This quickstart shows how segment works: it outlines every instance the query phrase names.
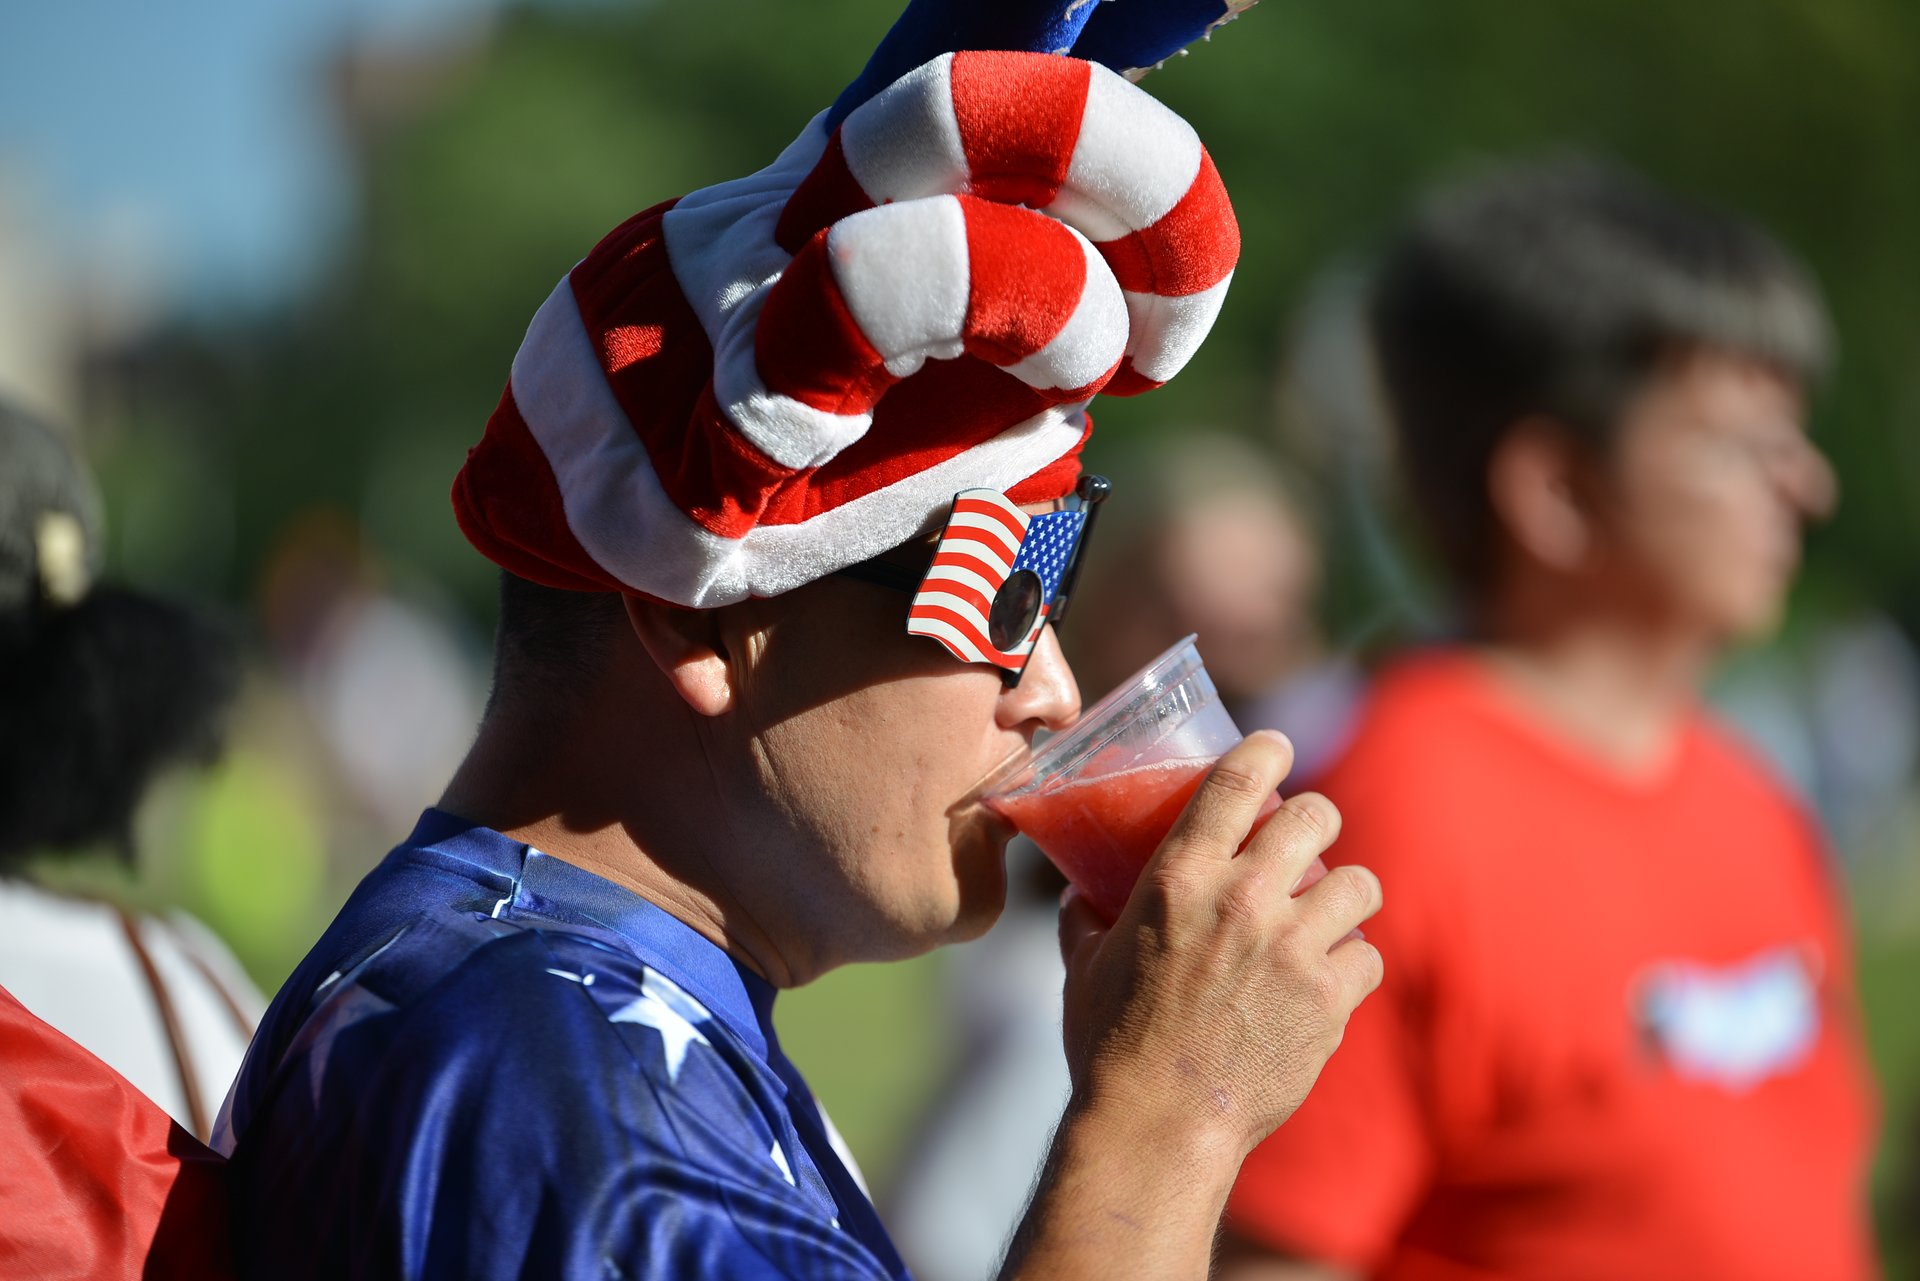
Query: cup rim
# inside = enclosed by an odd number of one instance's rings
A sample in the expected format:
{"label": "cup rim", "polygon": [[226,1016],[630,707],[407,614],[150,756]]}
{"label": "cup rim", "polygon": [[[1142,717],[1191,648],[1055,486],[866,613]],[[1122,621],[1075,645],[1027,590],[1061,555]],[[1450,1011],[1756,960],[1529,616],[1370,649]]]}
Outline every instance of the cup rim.
{"label": "cup rim", "polygon": [[1096,744],[1103,732],[1118,727],[1113,715],[1116,709],[1142,695],[1155,694],[1175,681],[1167,679],[1177,671],[1181,680],[1197,671],[1204,672],[1204,663],[1195,646],[1198,633],[1189,633],[1131,676],[1114,687],[1078,716],[1073,724],[1049,737],[1042,745],[1023,748],[991,771],[973,791],[980,800],[1004,794],[1014,789],[1016,778]]}

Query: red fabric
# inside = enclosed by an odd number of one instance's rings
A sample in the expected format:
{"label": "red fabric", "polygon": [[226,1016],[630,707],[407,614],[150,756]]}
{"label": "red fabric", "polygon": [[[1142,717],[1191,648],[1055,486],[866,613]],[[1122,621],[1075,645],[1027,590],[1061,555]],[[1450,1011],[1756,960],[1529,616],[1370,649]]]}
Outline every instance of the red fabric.
{"label": "red fabric", "polygon": [[[972,279],[962,336],[968,353],[1001,367],[1017,363],[1045,347],[1071,318],[1086,286],[1086,257],[1068,229],[1033,211],[961,195]],[[826,232],[821,232],[799,252],[769,294],[755,334],[756,364],[768,389],[824,411],[845,414],[868,412],[898,381],[886,373],[881,356],[858,326],[833,275]],[[1097,385],[1081,389],[1054,389],[1051,401],[1085,398],[1097,390]]]}
{"label": "red fabric", "polygon": [[523,421],[508,387],[490,418],[482,441],[469,451],[466,464],[455,479],[452,495],[457,524],[474,547],[498,565],[523,578],[557,589],[591,591],[620,590],[621,584],[597,564],[579,544],[567,522],[562,497],[546,457]]}
{"label": "red fabric", "polygon": [[1158,388],[1164,382],[1151,379],[1139,373],[1129,359],[1123,359],[1120,367],[1109,379],[1101,390],[1105,394],[1115,396],[1135,396]]}
{"label": "red fabric", "polygon": [[882,356],[871,344],[851,312],[831,270],[826,231],[815,236],[788,265],[777,285],[769,292],[755,335],[755,362],[767,389],[817,409],[836,414],[866,413],[897,380],[887,373]]}
{"label": "red fabric", "polygon": [[[977,358],[929,362],[916,377],[889,387],[868,433],[817,470],[790,471],[766,458],[726,421],[711,393],[712,349],[671,273],[660,223],[670,201],[631,219],[602,241],[571,275],[577,301],[626,417],[634,424],[668,496],[692,519],[722,537],[740,538],[757,525],[795,524],[957,455],[1058,402]],[[545,507],[523,511],[515,485],[497,484],[485,491],[514,499],[488,511],[496,534],[490,543],[475,542],[490,558],[501,545],[531,549],[565,529],[550,525]],[[1077,451],[1022,484],[1022,502],[1043,501],[1070,493],[1078,472]],[[807,336],[808,324],[787,323],[804,313],[823,325],[819,299],[801,288],[776,289],[766,304],[791,291],[795,316],[782,301],[776,322],[789,340],[825,343],[822,335]],[[626,328],[657,330],[666,338],[653,354],[613,368],[607,333]],[[820,250],[810,248],[794,266],[830,283]],[[801,380],[800,366],[775,356],[782,378]],[[822,395],[830,391],[831,373],[817,368],[812,374]],[[1075,270],[1084,273],[1084,256],[1076,252]],[[603,575],[595,589],[614,585]],[[513,442],[510,422],[503,443]],[[842,378],[850,391],[857,378]],[[579,568],[568,560],[561,572]]]}
{"label": "red fabric", "polygon": [[[762,520],[769,525],[796,522],[928,468],[1002,433],[1008,425],[1025,421],[1055,403],[1010,375],[976,358],[964,356],[958,359],[929,361],[918,374],[897,384],[875,409],[874,423],[867,433],[817,470],[799,475],[795,483],[770,496]],[[1007,491],[1016,502],[1038,502],[1071,494],[1078,466],[1079,447],[1017,488],[1024,496]]]}
{"label": "red fabric", "polygon": [[602,337],[601,347],[603,366],[610,375],[618,373],[636,362],[658,356],[664,347],[665,331],[661,325],[617,325],[608,329]]}
{"label": "red fabric", "polygon": [[[643,423],[642,434],[664,490],[690,518],[717,535],[732,539],[744,538],[756,525],[780,523],[771,505],[803,488],[809,470],[792,471],[765,457],[727,421],[709,382],[701,391],[690,423],[651,418]],[[661,451],[665,440],[678,438],[680,448]]]}
{"label": "red fabric", "polygon": [[[971,279],[965,328],[966,351],[1000,366],[1013,365],[1043,349],[1073,316],[1087,283],[1087,258],[1071,232],[1058,222],[1027,209],[965,196],[959,198],[964,213]],[[1051,399],[1063,401],[1088,397],[1096,388],[1063,391]]]}
{"label": "red fabric", "polygon": [[1081,472],[1081,453],[1092,432],[1092,414],[1084,413],[1084,424],[1081,438],[1069,453],[1005,491],[1005,496],[1016,505],[1028,505],[1051,501],[1073,493]]}
{"label": "red fabric", "polygon": [[[462,532],[484,556],[519,576],[557,589],[591,591],[631,591],[592,561],[567,524],[562,499],[544,455],[526,427],[508,389],[490,420],[485,437],[471,452],[453,487],[453,506]],[[927,438],[903,442],[900,433],[870,433],[816,473],[794,473],[787,486],[767,489],[770,505],[760,514],[767,525],[802,520],[866,490],[868,465],[883,484],[962,452],[995,433],[993,426],[951,411],[952,397],[974,392],[998,401],[1037,396],[1011,376],[971,358],[962,357],[914,380],[918,393],[884,399],[875,419],[923,411]],[[1080,473],[1080,455],[1092,428],[1090,414],[1080,440],[1070,452],[1005,491],[1016,505],[1046,502],[1072,493]],[[705,510],[711,524],[752,528],[737,509]]]}
{"label": "red fabric", "polygon": [[0,988],[0,1137],[0,1276],[45,1281],[121,1281],[126,1278],[190,1278],[214,1281],[231,1275],[222,1161],[104,1063],[40,1020]]}
{"label": "red fabric", "polygon": [[1198,172],[1184,197],[1153,226],[1121,238],[1095,244],[1124,290],[1173,297],[1195,294],[1216,285],[1234,269],[1240,249],[1239,229],[1226,189],[1209,154],[1203,151]]}
{"label": "red fabric", "polygon": [[950,74],[952,103],[970,173],[970,192],[990,200],[1042,209],[1053,201],[1067,174],[1085,110],[1092,66],[1082,61],[1003,52],[961,52],[954,56]]}
{"label": "red fabric", "polygon": [[[581,317],[601,356],[608,380],[626,418],[638,433],[665,493],[692,520],[722,537],[739,538],[759,523],[760,512],[777,487],[789,483],[797,474],[765,457],[726,420],[712,394],[712,348],[672,273],[661,223],[675,202],[667,201],[634,217],[608,235],[573,271],[570,278]],[[628,328],[660,332],[662,340],[651,355],[616,365],[607,335]]]}
{"label": "red fabric", "polygon": [[[1873,1274],[1864,1189],[1874,1105],[1863,1067],[1848,955],[1815,831],[1779,787],[1704,718],[1695,721],[1659,776],[1630,782],[1535,725],[1469,657],[1444,652],[1406,662],[1381,677],[1350,750],[1319,785],[1343,810],[1343,833],[1327,862],[1367,864],[1382,877],[1387,906],[1366,928],[1386,960],[1386,982],[1354,1015],[1343,1043],[1300,1111],[1246,1162],[1229,1206],[1232,1229],[1292,1254],[1335,1261],[1400,1281],[1622,1278],[1655,1281],[1855,1279]],[[1678,959],[1724,968],[1785,947],[1817,959],[1819,1033],[1804,1057],[1741,1089],[1679,1073],[1633,1012],[1654,965]]]}
{"label": "red fabric", "polygon": [[854,177],[847,162],[840,130],[836,129],[830,138],[822,157],[790,196],[776,225],[775,242],[790,253],[797,253],[813,236],[843,218],[872,207],[873,201]]}
{"label": "red fabric", "polygon": [[[627,421],[635,426],[665,492],[692,520],[725,537],[739,537],[752,528],[769,493],[795,474],[764,457],[725,420],[711,394],[712,348],[670,270],[660,221],[676,201],[666,201],[632,217],[602,240],[569,277],[580,315]],[[569,527],[552,469],[522,419],[509,387],[454,485],[453,498],[459,526],[479,551],[513,573],[546,585],[575,590],[623,590],[623,585],[588,556]]]}
{"label": "red fabric", "polygon": [[[1085,387],[1034,390],[994,366],[1018,363],[1061,334],[1085,289],[1087,261],[1079,245],[1062,226],[1011,201],[1051,202],[1071,165],[1093,72],[1089,64],[1047,55],[967,52],[953,58],[950,103],[972,173],[964,204],[972,268],[963,358],[928,362],[915,377],[897,383],[887,372],[838,291],[817,237],[823,229],[873,203],[854,179],[838,133],[780,211],[775,239],[797,255],[763,301],[753,352],[768,391],[832,413],[858,413],[877,400],[871,430],[816,469],[790,469],[767,456],[725,417],[713,394],[713,347],[673,272],[662,224],[673,200],[637,214],[605,237],[570,275],[572,294],[604,375],[668,502],[709,533],[738,540],[757,527],[800,523],[952,459],[1059,404],[1083,402],[1102,388],[1129,395],[1159,384],[1135,374],[1124,359]],[[619,591],[627,586],[589,558],[570,527],[555,476],[519,409],[523,403],[545,431],[527,386],[518,400],[509,390],[453,489],[459,524],[478,549],[513,572],[554,587]],[[1238,249],[1238,231],[1212,163],[1204,158],[1190,191],[1156,227],[1102,247],[1123,279],[1171,295],[1203,289],[1225,276]],[[1045,501],[1071,492],[1079,471],[1079,446],[1007,490],[1019,502]],[[614,504],[591,501],[592,520],[624,520]],[[611,536],[642,546],[649,532],[619,526]],[[555,407],[565,408],[568,389],[548,387]],[[617,450],[593,464],[622,465]],[[523,357],[541,358],[537,342]]]}

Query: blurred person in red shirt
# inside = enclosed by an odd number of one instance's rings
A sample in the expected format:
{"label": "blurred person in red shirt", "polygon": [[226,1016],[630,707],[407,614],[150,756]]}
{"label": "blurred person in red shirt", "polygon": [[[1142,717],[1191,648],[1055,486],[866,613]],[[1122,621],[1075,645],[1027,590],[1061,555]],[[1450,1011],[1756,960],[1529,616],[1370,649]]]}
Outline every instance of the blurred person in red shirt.
{"label": "blurred person in red shirt", "polygon": [[1230,1203],[1224,1277],[1555,1278],[1857,1278],[1874,1273],[1864,1186],[1873,1125],[1848,951],[1819,831],[1781,785],[1701,709],[1699,689],[1717,655],[1774,628],[1799,560],[1802,526],[1834,503],[1834,476],[1803,430],[1805,390],[1825,360],[1827,320],[1813,283],[1776,243],[1748,223],[1682,202],[1619,170],[1571,158],[1487,174],[1431,199],[1388,253],[1371,296],[1371,333],[1413,500],[1465,607],[1462,641],[1405,657],[1380,675],[1348,749],[1318,782],[1346,817],[1330,861],[1368,864],[1390,890],[1392,906],[1366,928],[1388,962],[1385,985],[1361,1011],[1308,1103],[1246,1162]]}

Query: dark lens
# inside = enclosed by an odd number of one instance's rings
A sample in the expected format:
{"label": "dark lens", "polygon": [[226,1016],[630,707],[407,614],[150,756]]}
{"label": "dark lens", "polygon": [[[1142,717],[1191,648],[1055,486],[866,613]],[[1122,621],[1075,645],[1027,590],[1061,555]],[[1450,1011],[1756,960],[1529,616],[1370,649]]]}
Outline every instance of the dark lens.
{"label": "dark lens", "polygon": [[1007,651],[1025,640],[1039,614],[1041,606],[1041,579],[1031,571],[1021,570],[1011,575],[996,593],[989,617],[989,639],[998,650]]}

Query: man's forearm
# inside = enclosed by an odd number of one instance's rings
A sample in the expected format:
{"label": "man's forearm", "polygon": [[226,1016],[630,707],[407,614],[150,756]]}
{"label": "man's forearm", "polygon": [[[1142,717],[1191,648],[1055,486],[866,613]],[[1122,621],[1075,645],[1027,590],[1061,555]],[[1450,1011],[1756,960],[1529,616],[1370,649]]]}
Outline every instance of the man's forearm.
{"label": "man's forearm", "polygon": [[1227,1141],[1207,1137],[1197,1127],[1177,1124],[1116,1102],[1100,1106],[1070,1106],[1055,1137],[1031,1206],[1017,1231],[1001,1274],[1003,1281],[1090,1281],[1122,1275],[1147,1281],[1163,1278],[1204,1278],[1208,1272],[1216,1229],[1242,1155]]}

